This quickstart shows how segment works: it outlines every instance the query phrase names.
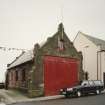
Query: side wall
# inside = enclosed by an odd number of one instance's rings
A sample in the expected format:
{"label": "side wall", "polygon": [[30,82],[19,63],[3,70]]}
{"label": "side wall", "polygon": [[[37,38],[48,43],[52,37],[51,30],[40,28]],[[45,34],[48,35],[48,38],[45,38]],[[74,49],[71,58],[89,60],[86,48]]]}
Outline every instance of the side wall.
{"label": "side wall", "polygon": [[25,63],[19,66],[12,68],[8,70],[8,88],[12,88],[16,89],[25,90],[27,91],[29,86],[28,87],[30,76],[29,78],[30,72],[32,69],[32,62],[28,62],[26,63]]}
{"label": "side wall", "polygon": [[90,79],[95,80],[97,79],[97,50],[98,50],[96,45],[95,47],[95,44],[90,41],[84,36],[83,37],[82,33],[78,33],[78,34],[75,40],[74,41],[74,45],[78,51],[82,51],[83,57],[83,69],[84,71],[89,73],[89,79],[92,80]]}

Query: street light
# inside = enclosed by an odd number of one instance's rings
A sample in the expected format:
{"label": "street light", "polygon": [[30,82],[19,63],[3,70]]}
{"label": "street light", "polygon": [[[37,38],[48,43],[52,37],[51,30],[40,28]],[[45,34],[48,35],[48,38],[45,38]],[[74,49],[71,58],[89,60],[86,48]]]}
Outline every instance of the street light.
{"label": "street light", "polygon": [[[102,64],[102,61],[101,58],[102,56],[101,56],[101,52],[105,52],[105,50],[102,49],[102,44],[98,44],[99,47],[99,51],[97,51],[97,81],[99,79],[99,75],[98,74],[100,73],[100,80],[102,76],[101,74],[102,74],[102,68],[101,67],[102,65],[101,64]],[[100,67],[100,72],[99,72],[99,67]],[[99,58],[101,59],[99,60]],[[100,54],[100,57],[99,54]],[[101,61],[99,62],[99,61]],[[100,64],[100,65],[99,65]]]}
{"label": "street light", "polygon": [[[102,61],[101,57],[102,57],[101,53],[104,52],[105,52],[105,50],[102,49],[102,44],[97,45],[100,47],[99,51],[97,51],[97,76],[97,80],[99,80],[99,74],[98,76],[99,72],[100,74],[100,80],[102,76],[101,74],[102,74],[102,70],[101,65],[102,67]],[[100,72],[99,71],[99,66],[100,68]],[[100,62],[99,63],[99,61],[100,61]]]}

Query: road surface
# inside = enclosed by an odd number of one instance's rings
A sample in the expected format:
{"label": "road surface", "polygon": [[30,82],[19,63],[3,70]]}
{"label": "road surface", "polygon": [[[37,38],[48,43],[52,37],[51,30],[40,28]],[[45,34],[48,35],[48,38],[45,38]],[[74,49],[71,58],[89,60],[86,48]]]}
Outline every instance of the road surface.
{"label": "road surface", "polygon": [[105,105],[105,94],[100,94],[102,95],[94,95],[88,96],[77,98],[71,98],[65,99],[67,98],[52,100],[50,100],[37,102],[33,101],[35,102],[26,102],[22,103],[12,104],[13,105]]}

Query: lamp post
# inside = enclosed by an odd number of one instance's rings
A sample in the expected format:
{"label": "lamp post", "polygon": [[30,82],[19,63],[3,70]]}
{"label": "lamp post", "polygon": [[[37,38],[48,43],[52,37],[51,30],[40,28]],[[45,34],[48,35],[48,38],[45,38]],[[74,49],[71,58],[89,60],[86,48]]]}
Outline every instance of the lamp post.
{"label": "lamp post", "polygon": [[[101,51],[97,51],[97,80],[101,79],[100,80],[102,79],[102,54],[100,53],[105,52],[105,50],[99,50]],[[99,75],[100,73],[100,77],[99,79]]]}
{"label": "lamp post", "polygon": [[[101,60],[102,56],[101,53],[104,52],[105,52],[105,50],[102,50],[102,44],[97,45],[99,46],[99,50],[97,52],[97,80],[101,79],[102,75],[102,58]],[[99,72],[100,74],[100,79],[99,76]]]}
{"label": "lamp post", "polygon": [[99,71],[99,64],[98,66],[99,62],[98,55],[99,55],[99,51],[97,51],[97,81],[99,79],[99,75],[98,77]]}
{"label": "lamp post", "polygon": [[[98,47],[99,50],[97,52],[97,80],[99,80],[99,54],[101,51],[101,44],[98,45],[99,49]],[[100,69],[101,69],[101,68],[100,67]]]}

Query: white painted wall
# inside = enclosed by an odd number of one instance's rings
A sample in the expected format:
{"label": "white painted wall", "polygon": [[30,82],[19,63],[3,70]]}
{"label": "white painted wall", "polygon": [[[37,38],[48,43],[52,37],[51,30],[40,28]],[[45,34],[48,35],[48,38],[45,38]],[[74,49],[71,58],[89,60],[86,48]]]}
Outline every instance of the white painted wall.
{"label": "white painted wall", "polygon": [[[103,74],[105,71],[105,52],[101,52],[101,62],[100,61],[99,65],[101,65],[101,71],[99,68],[100,72],[100,79],[103,80]],[[101,63],[101,64],[100,64],[100,63]]]}
{"label": "white painted wall", "polygon": [[98,49],[96,45],[89,40],[83,35],[81,34],[83,33],[79,32],[75,40],[74,41],[74,45],[78,51],[82,51],[83,57],[83,69],[84,71],[88,71],[89,75],[89,79],[92,80],[96,80],[97,78],[97,51]]}

